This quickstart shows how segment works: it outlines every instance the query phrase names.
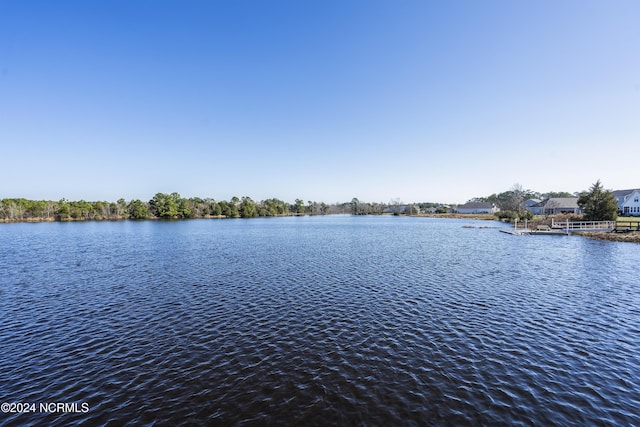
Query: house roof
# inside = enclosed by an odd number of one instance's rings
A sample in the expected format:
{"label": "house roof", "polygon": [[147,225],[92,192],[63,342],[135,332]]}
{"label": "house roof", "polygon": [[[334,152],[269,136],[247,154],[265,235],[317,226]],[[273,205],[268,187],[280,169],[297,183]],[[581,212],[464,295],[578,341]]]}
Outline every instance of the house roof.
{"label": "house roof", "polygon": [[496,206],[492,203],[486,202],[468,202],[466,203],[458,206],[458,209],[491,209],[495,207]]}
{"label": "house roof", "polygon": [[536,205],[536,207],[546,208],[553,209],[560,209],[567,208],[574,209],[578,208],[578,203],[577,205],[578,198],[570,197],[572,198],[549,198],[544,200]]}
{"label": "house roof", "polygon": [[628,190],[616,190],[611,192],[614,196],[615,197],[622,197],[632,193],[635,191],[640,191],[640,189],[632,189]]}
{"label": "house roof", "polygon": [[622,204],[622,206],[633,206],[634,203],[638,203],[634,200],[632,203],[632,199],[636,199],[636,198],[631,196],[634,194],[640,194],[640,190],[633,190],[632,192],[625,197],[625,201]]}

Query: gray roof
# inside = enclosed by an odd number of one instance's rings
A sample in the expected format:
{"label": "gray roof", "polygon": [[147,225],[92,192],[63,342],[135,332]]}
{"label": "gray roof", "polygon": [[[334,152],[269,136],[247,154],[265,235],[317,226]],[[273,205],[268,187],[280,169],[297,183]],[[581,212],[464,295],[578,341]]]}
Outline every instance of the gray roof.
{"label": "gray roof", "polygon": [[[611,192],[614,196],[615,197],[622,197],[632,193],[634,191],[636,191],[636,189],[632,189],[628,190],[616,190]],[[640,191],[640,189],[637,190]]]}
{"label": "gray roof", "polygon": [[547,208],[554,208],[558,209],[565,208],[569,208],[573,209],[578,208],[578,203],[577,205],[578,198],[574,197],[569,198],[549,198],[544,200],[536,205],[536,207]]}
{"label": "gray roof", "polygon": [[457,209],[491,209],[495,207],[496,206],[492,203],[486,202],[468,202],[463,205],[459,205]]}

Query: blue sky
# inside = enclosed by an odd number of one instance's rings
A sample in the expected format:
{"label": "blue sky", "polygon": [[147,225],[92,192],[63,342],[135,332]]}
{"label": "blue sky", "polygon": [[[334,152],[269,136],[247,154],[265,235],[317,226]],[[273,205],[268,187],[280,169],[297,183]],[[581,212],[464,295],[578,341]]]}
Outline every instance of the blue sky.
{"label": "blue sky", "polygon": [[505,191],[516,183],[536,191],[582,191],[600,178],[607,189],[640,187],[640,1],[417,1],[339,0],[139,1],[0,1],[0,197],[85,200],[150,199],[157,191],[223,199],[246,196],[259,200],[272,197],[332,202],[358,199],[382,202],[400,198],[403,202],[433,201],[460,203],[474,197]]}

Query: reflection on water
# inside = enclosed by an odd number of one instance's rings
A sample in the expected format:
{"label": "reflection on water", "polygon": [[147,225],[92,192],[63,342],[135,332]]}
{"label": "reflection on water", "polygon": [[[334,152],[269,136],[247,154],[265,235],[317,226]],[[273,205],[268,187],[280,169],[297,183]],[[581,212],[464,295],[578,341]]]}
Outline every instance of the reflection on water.
{"label": "reflection on water", "polygon": [[516,237],[492,229],[462,228],[474,221],[384,217],[339,217],[53,224],[5,224],[0,227],[0,394],[3,402],[55,402],[89,404],[88,412],[0,414],[0,425],[146,424],[283,425],[475,425],[514,424],[555,425],[640,425],[639,280],[633,269],[640,256],[640,246],[588,240],[580,237]]}

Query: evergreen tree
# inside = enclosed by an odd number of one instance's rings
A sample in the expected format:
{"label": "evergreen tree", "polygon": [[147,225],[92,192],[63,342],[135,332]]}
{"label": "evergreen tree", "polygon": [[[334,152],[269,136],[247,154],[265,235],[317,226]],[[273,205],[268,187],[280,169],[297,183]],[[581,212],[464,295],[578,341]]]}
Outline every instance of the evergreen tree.
{"label": "evergreen tree", "polygon": [[584,213],[584,219],[588,221],[596,221],[615,220],[617,217],[618,205],[616,199],[610,191],[604,189],[599,179],[592,186],[588,192],[582,194],[578,200],[578,205]]}

